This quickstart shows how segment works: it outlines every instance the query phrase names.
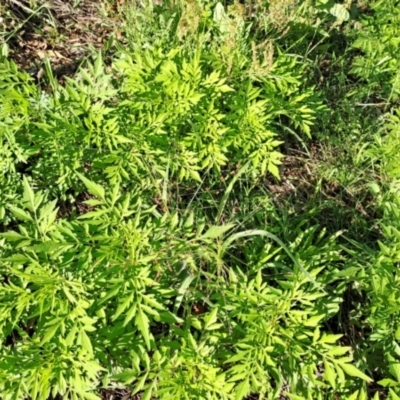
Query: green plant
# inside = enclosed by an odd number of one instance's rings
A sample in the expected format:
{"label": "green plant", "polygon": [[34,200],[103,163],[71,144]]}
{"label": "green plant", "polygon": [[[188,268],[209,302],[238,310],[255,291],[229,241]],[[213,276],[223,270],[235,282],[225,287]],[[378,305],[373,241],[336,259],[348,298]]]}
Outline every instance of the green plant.
{"label": "green plant", "polygon": [[[96,197],[84,202],[95,208],[72,222],[57,217],[56,201],[48,202],[44,193],[33,191],[27,179],[23,179],[24,193],[20,206],[8,206],[19,222],[18,229],[2,233],[1,333],[8,344],[2,347],[1,389],[4,399],[27,395],[34,399],[42,399],[59,394],[73,398],[97,398],[93,391],[101,382],[104,386],[113,381],[128,383],[136,381],[135,391],[144,390],[148,399],[152,394],[162,398],[241,398],[253,390],[271,398],[281,392],[283,383],[289,383],[289,393],[313,393],[311,390],[346,385],[345,374],[369,380],[364,374],[351,364],[352,358],[345,355],[349,349],[335,344],[341,335],[326,335],[321,332],[323,321],[338,311],[338,292],[328,294],[329,284],[346,275],[332,265],[341,259],[333,239],[324,240],[321,233],[313,246],[316,228],[299,235],[285,251],[289,258],[280,253],[281,246],[263,245],[261,240],[245,244],[244,253],[248,255],[248,272],[234,266],[228,252],[239,239],[259,235],[275,238],[266,232],[240,232],[221,241],[222,235],[235,226],[211,227],[205,231],[190,218],[179,223],[178,215],[157,216],[153,207],[143,205],[140,198],[121,193],[117,184],[108,195],[101,186],[79,175],[89,192]],[[275,285],[268,282],[269,270],[282,276]],[[323,363],[325,371],[324,380],[318,379],[318,366]],[[202,302],[204,311],[196,311]],[[290,357],[281,357],[284,350]]]}
{"label": "green plant", "polygon": [[363,52],[363,55],[356,57],[353,65],[352,72],[366,81],[367,95],[371,96],[376,91],[381,99],[387,102],[393,101],[397,101],[399,94],[400,87],[399,66],[399,58],[397,50],[399,45],[400,11],[396,1],[379,1],[372,2],[371,7],[374,12],[372,15],[363,17],[361,24],[362,28],[357,33],[357,37],[353,46]]}
{"label": "green plant", "polygon": [[[362,15],[360,2],[292,1],[223,2],[190,0],[127,4],[120,19],[119,43],[108,41],[107,55],[101,51],[83,64],[74,77],[57,80],[47,59],[40,85],[3,56],[0,62],[0,393],[1,399],[100,399],[102,389],[125,387],[144,399],[314,399],[318,400],[399,398],[399,208],[399,117],[396,104],[396,13],[390,23],[386,13],[396,2],[374,2],[369,16]],[[387,114],[375,113],[375,103],[363,103],[367,93],[370,99],[385,99]],[[364,30],[358,31],[360,14]]]}

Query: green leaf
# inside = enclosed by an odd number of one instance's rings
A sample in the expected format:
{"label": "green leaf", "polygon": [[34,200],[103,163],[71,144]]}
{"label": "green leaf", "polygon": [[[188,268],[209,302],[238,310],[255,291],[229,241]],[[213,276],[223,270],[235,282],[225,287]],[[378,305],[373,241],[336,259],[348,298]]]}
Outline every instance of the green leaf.
{"label": "green leaf", "polygon": [[57,214],[58,207],[56,210],[57,199],[53,201],[49,202],[42,207],[41,207],[39,215],[39,221],[43,220],[47,217],[49,224],[53,223]]}
{"label": "green leaf", "polygon": [[124,384],[130,384],[137,378],[138,374],[138,372],[132,369],[128,369],[120,373],[113,375],[113,377],[112,378]]}
{"label": "green leaf", "polygon": [[315,344],[318,340],[320,336],[320,328],[317,326],[315,330],[314,330],[312,343],[315,345]]}
{"label": "green leaf", "polygon": [[103,65],[102,54],[100,50],[97,54],[96,61],[95,59],[94,66],[94,74],[96,78],[100,77],[102,75],[103,69]]}
{"label": "green leaf", "polygon": [[357,400],[359,394],[359,390],[357,390],[349,396],[347,400]]}
{"label": "green leaf", "polygon": [[105,203],[104,202],[96,199],[91,199],[83,201],[84,204],[87,204],[94,207],[95,206],[101,205]]}
{"label": "green leaf", "polygon": [[87,400],[101,400],[101,397],[98,396],[93,393],[88,392],[84,392],[83,394],[82,392],[83,397]]}
{"label": "green leaf", "polygon": [[16,253],[16,254],[11,255],[10,257],[6,257],[1,260],[8,261],[9,261],[13,263],[22,264],[26,263],[31,261],[32,260],[24,255]]}
{"label": "green leaf", "polygon": [[138,304],[137,315],[136,313],[135,323],[142,335],[144,339],[148,349],[150,350],[151,346],[150,345],[150,337],[149,322],[148,318],[141,308]]}
{"label": "green leaf", "polygon": [[341,356],[345,354],[351,350],[351,347],[349,346],[338,346],[330,349],[327,354],[330,356]]}
{"label": "green leaf", "polygon": [[206,329],[206,330],[217,321],[218,307],[215,307],[208,315],[204,317],[204,323],[205,321],[204,329]]}
{"label": "green leaf", "polygon": [[313,316],[307,320],[303,322],[304,325],[308,327],[316,327],[319,323],[324,317],[326,315],[315,315],[317,316]]}
{"label": "green leaf", "polygon": [[241,400],[247,396],[250,392],[250,386],[249,381],[248,379],[244,379],[237,387],[235,396],[235,400]]}
{"label": "green leaf", "polygon": [[285,395],[291,399],[296,400],[307,400],[306,398],[301,396],[289,393],[285,392],[287,393],[284,393]]}
{"label": "green leaf", "polygon": [[334,390],[336,387],[336,374],[334,368],[332,368],[328,361],[324,358],[323,362],[324,364],[324,378],[331,386]]}
{"label": "green leaf", "polygon": [[234,91],[234,89],[229,86],[225,84],[223,85],[218,87],[218,90],[223,93],[225,93]]}
{"label": "green leaf", "polygon": [[[126,310],[133,301],[134,297],[134,295],[132,292],[131,294],[125,297],[120,299],[120,302],[117,309],[111,319],[114,321]],[[136,306],[136,302],[135,305],[133,306]]]}
{"label": "green leaf", "polygon": [[192,326],[198,330],[202,330],[202,326],[200,321],[196,318],[192,317],[190,320]]}
{"label": "green leaf", "polygon": [[388,356],[388,365],[390,373],[395,377],[398,382],[400,382],[400,363],[395,359],[391,356]]}
{"label": "green leaf", "polygon": [[348,21],[350,17],[350,15],[348,11],[343,4],[336,3],[330,10],[329,12],[334,16],[340,21]]}
{"label": "green leaf", "polygon": [[236,224],[226,224],[228,225],[220,226],[212,226],[199,238],[202,239],[213,239],[217,238],[221,236],[226,232],[233,228]]}
{"label": "green leaf", "polygon": [[219,222],[223,213],[226,203],[233,189],[235,184],[243,173],[248,170],[249,163],[247,163],[243,166],[242,166],[232,179],[226,189],[220,203],[218,207],[217,218],[216,217],[217,222]]}
{"label": "green leaf", "polygon": [[7,205],[8,208],[12,213],[15,217],[23,221],[28,221],[33,222],[33,219],[28,213],[21,209],[17,207],[11,205]]}
{"label": "green leaf", "polygon": [[327,343],[332,344],[337,342],[343,335],[341,334],[323,334],[319,341],[317,342],[322,343]]}
{"label": "green leaf", "polygon": [[350,376],[359,378],[367,382],[372,382],[373,380],[353,365],[351,364],[342,363],[338,362],[337,364],[346,374]]}
{"label": "green leaf", "polygon": [[396,387],[400,386],[400,383],[393,380],[393,379],[386,378],[376,382],[380,385],[384,387]]}
{"label": "green leaf", "polygon": [[116,284],[118,285],[114,285],[110,290],[104,297],[100,299],[99,304],[100,305],[107,301],[108,300],[112,297],[116,296],[119,291],[120,293],[121,287],[124,285],[122,284]]}
{"label": "green leaf", "polygon": [[146,373],[139,379],[132,392],[132,396],[133,395],[143,390],[143,388],[145,384],[147,379],[148,373]]}
{"label": "green leaf", "polygon": [[374,195],[378,195],[380,192],[380,187],[377,182],[373,182],[368,185],[370,188],[371,193]]}
{"label": "green leaf", "polygon": [[30,207],[32,211],[36,211],[35,202],[35,196],[33,191],[29,184],[29,183],[25,175],[24,174],[23,178],[24,196],[26,200],[30,203]]}
{"label": "green leaf", "polygon": [[17,241],[21,240],[26,239],[26,237],[14,231],[8,231],[6,232],[0,233],[0,237],[4,237],[6,240],[11,241]]}
{"label": "green leaf", "polygon": [[[227,238],[223,244],[222,249],[223,252],[226,252],[227,250],[234,241],[240,238],[256,236],[267,237],[273,240],[278,243],[291,259],[296,266],[301,270],[316,287],[320,287],[322,285],[314,280],[316,279],[311,276],[309,272],[302,267],[296,258],[285,244],[275,235],[265,230],[253,229],[248,230],[236,233]],[[325,292],[325,290],[321,287],[321,291]]]}
{"label": "green leaf", "polygon": [[179,222],[179,217],[177,212],[175,212],[172,216],[171,220],[170,221],[170,227],[172,230],[176,228]]}
{"label": "green leaf", "polygon": [[58,322],[48,328],[45,333],[42,339],[41,344],[42,345],[49,341],[53,338],[60,326],[61,322],[58,321]]}
{"label": "green leaf", "polygon": [[93,350],[90,338],[88,336],[85,331],[86,330],[81,330],[80,332],[82,348],[83,347],[92,358],[93,356]]}
{"label": "green leaf", "polygon": [[392,400],[400,400],[400,397],[391,389],[389,389],[389,393],[390,395],[389,399]]}
{"label": "green leaf", "polygon": [[270,172],[275,178],[280,179],[280,176],[279,169],[275,163],[269,162],[268,165],[268,172]]}
{"label": "green leaf", "polygon": [[135,302],[127,312],[123,323],[124,328],[129,322],[130,322],[135,315],[137,311],[137,305]]}
{"label": "green leaf", "polygon": [[146,390],[141,397],[141,400],[151,400],[152,398],[152,392],[154,387],[156,383],[156,380],[153,380],[153,381],[149,387]]}
{"label": "green leaf", "polygon": [[103,200],[105,200],[105,191],[103,187],[96,183],[89,180],[79,173],[77,171],[77,175],[82,181],[90,193],[95,196]]}

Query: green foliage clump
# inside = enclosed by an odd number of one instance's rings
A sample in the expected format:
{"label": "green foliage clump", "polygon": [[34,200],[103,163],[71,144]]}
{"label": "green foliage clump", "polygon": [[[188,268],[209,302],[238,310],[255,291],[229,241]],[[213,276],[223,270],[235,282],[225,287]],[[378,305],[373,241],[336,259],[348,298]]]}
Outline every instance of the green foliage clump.
{"label": "green foliage clump", "polygon": [[[46,90],[8,59],[0,60],[0,395],[3,400],[100,399],[100,390],[125,386],[144,399],[281,399],[305,400],[386,398],[396,400],[400,395],[399,261],[400,251],[399,133],[396,1],[374,1],[369,16],[363,15],[361,2],[262,1],[221,3],[193,1],[127,6],[123,42],[115,44],[106,58],[102,51],[59,84],[48,61],[44,62]],[[373,104],[350,104],[368,94],[368,99],[385,99],[384,115]],[[367,227],[358,237],[353,225]],[[339,221],[338,203],[347,217]]]}
{"label": "green foliage clump", "polygon": [[375,92],[385,101],[397,101],[400,93],[400,77],[399,73],[400,65],[400,58],[398,50],[400,43],[400,11],[398,2],[394,0],[384,1],[372,1],[370,6],[374,13],[363,18],[353,45],[355,49],[359,49],[363,54],[355,58],[352,70],[356,75],[366,81],[367,84],[365,88],[370,94]]}

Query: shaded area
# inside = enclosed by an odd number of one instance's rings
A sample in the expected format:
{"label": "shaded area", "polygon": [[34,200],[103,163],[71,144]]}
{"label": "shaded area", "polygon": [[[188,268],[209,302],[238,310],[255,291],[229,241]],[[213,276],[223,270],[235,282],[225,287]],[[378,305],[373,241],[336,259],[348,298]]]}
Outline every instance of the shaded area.
{"label": "shaded area", "polygon": [[33,9],[29,7],[29,2],[22,0],[6,0],[0,7],[0,28],[1,34],[0,41],[6,44],[10,58],[14,60],[20,68],[27,71],[39,81],[44,72],[42,67],[44,59],[48,58],[57,77],[73,75],[81,62],[97,49],[101,49],[110,38],[115,26],[116,18],[113,18],[114,9],[100,2],[95,2],[88,0],[70,1],[53,0],[39,4]]}

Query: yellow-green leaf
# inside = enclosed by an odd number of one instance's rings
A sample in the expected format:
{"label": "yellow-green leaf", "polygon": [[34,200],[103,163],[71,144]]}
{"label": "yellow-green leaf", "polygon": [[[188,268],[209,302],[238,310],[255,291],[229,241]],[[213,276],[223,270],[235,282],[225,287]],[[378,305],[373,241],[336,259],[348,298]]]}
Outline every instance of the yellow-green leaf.
{"label": "yellow-green leaf", "polygon": [[338,363],[338,364],[343,371],[348,375],[353,377],[357,377],[367,382],[372,382],[373,380],[353,365],[351,364],[342,363]]}
{"label": "yellow-green leaf", "polygon": [[323,362],[324,364],[324,378],[331,386],[334,390],[336,387],[336,374],[334,368],[332,368],[328,361],[324,358]]}
{"label": "yellow-green leaf", "polygon": [[79,173],[77,173],[77,175],[82,181],[90,193],[95,196],[103,200],[105,200],[105,192],[104,188],[100,185],[96,183],[89,180]]}

